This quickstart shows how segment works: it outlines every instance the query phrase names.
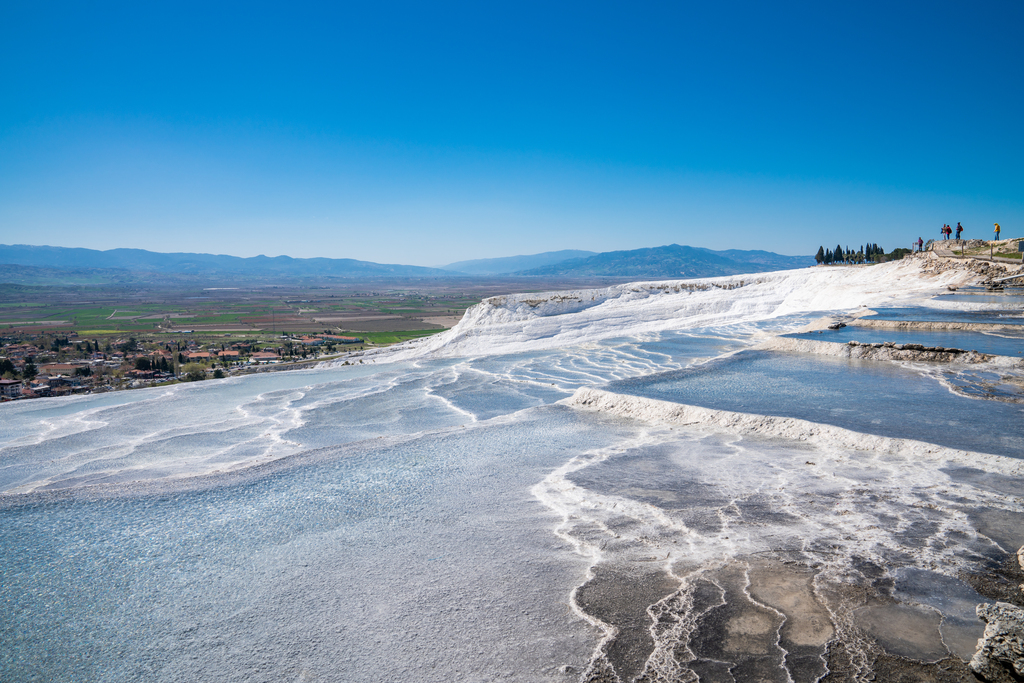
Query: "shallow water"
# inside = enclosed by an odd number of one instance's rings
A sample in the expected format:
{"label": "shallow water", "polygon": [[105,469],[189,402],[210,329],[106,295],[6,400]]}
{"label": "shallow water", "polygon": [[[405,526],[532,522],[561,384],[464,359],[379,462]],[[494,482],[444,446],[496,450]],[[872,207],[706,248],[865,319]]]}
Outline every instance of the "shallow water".
{"label": "shallow water", "polygon": [[[872,361],[760,351],[746,351],[696,368],[610,383],[606,390],[721,410],[799,418],[869,434],[919,440],[953,448],[1024,458],[1024,444],[1013,426],[1024,420],[1024,405],[965,399],[952,393],[931,374],[900,365]],[[976,429],[980,424],[995,425],[994,429]]]}
{"label": "shallow water", "polygon": [[556,664],[585,663],[593,644],[593,630],[567,610],[566,599],[585,567],[549,530],[557,518],[528,493],[530,486],[563,461],[570,450],[602,447],[632,431],[598,418],[551,408],[501,424],[443,432],[419,438],[321,452],[273,473],[201,490],[183,489],[166,494],[47,502],[46,498],[0,511],[0,609],[5,647],[0,650],[3,680],[173,680],[180,676],[239,681],[324,679],[354,681],[405,680],[497,680],[514,671],[516,680],[545,680]]}
{"label": "shallow water", "polygon": [[947,303],[982,304],[995,304],[1000,307],[1009,306],[1024,307],[1024,291],[1009,290],[996,294],[984,292],[948,294],[938,296],[931,300],[934,302]]}
{"label": "shallow water", "polygon": [[965,310],[919,307],[914,308],[876,308],[876,315],[865,316],[862,320],[909,321],[931,321],[1012,325],[1024,325],[1024,311],[1018,308],[1013,309]]}

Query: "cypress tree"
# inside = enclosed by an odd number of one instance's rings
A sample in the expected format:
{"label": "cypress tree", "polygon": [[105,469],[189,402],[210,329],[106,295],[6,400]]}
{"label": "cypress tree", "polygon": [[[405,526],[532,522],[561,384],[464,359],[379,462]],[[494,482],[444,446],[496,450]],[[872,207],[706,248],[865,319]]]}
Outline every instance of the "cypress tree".
{"label": "cypress tree", "polygon": [[823,246],[819,246],[819,249],[815,255],[815,259],[818,264],[821,264],[825,262],[825,254]]}
{"label": "cypress tree", "polygon": [[844,260],[843,253],[843,249],[841,245],[837,245],[836,250],[834,250],[834,260],[838,262],[843,262]]}

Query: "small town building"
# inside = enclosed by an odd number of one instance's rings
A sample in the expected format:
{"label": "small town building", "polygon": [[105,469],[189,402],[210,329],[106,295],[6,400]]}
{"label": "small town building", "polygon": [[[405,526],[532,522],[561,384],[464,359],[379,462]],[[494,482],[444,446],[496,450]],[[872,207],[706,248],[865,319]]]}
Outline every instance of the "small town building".
{"label": "small town building", "polygon": [[20,398],[22,394],[22,383],[16,380],[0,379],[0,397],[5,398]]}
{"label": "small town building", "polygon": [[51,363],[40,365],[38,369],[40,374],[73,374],[79,366],[68,363]]}

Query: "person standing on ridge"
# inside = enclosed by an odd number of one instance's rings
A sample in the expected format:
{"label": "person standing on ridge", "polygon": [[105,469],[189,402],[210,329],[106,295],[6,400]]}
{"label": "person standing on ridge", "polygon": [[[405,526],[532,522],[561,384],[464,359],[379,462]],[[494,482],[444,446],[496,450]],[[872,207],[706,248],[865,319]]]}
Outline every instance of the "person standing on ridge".
{"label": "person standing on ridge", "polygon": [[959,241],[961,238],[961,234],[963,230],[962,226],[960,222],[959,221],[956,230],[956,239]]}
{"label": "person standing on ridge", "polygon": [[923,239],[919,236],[917,243],[919,252],[923,251]]}
{"label": "person standing on ridge", "polygon": [[995,240],[999,240],[1000,238],[1000,227],[998,223],[994,223],[995,228],[994,231],[995,236]]}

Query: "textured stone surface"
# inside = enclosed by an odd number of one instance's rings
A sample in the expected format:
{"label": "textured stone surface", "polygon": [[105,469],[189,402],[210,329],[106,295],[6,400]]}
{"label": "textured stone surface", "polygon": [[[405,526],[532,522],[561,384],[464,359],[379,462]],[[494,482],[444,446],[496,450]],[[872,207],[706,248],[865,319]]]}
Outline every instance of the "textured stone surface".
{"label": "textured stone surface", "polygon": [[977,614],[986,624],[984,636],[979,642],[979,648],[970,663],[970,669],[979,676],[990,683],[1013,683],[1024,679],[1024,609],[1002,602],[993,604],[985,603],[978,606]]}

